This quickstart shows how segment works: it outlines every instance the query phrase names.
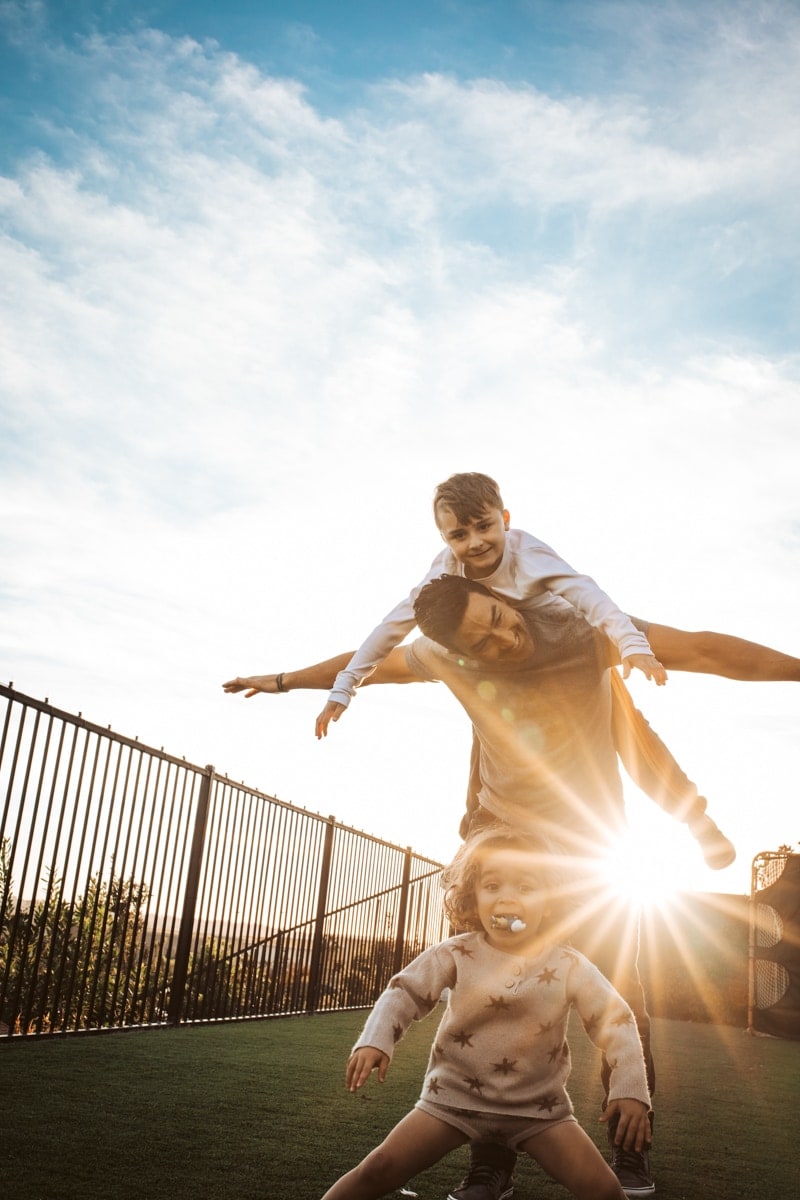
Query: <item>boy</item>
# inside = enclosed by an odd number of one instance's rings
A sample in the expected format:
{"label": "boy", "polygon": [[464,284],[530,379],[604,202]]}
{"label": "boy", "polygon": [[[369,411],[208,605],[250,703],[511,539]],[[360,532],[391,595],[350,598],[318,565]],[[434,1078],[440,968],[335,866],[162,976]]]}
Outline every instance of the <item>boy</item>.
{"label": "boy", "polygon": [[658,684],[666,683],[666,671],[651,650],[648,639],[590,577],[578,573],[548,546],[527,532],[510,528],[510,517],[494,480],[485,474],[474,472],[454,475],[436,488],[433,504],[435,522],[447,547],[434,560],[423,580],[387,615],[362,644],[344,670],[339,673],[324,709],[316,719],[316,737],[326,736],[330,722],[339,720],[359,685],[416,624],[413,609],[415,598],[429,581],[443,574],[454,574],[480,581],[516,606],[572,605],[591,625],[603,631],[618,648],[625,678],[635,666]]}

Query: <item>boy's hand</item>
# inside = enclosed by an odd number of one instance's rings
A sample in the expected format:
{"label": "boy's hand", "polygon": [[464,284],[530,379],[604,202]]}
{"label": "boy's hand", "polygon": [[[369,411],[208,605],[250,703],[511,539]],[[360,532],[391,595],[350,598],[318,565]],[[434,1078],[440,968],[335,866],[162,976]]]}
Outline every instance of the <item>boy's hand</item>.
{"label": "boy's hand", "polygon": [[611,1100],[600,1118],[601,1123],[608,1123],[617,1112],[619,1116],[614,1142],[625,1149],[640,1151],[651,1143],[652,1137],[648,1106],[641,1101],[629,1098]]}
{"label": "boy's hand", "polygon": [[642,671],[647,677],[658,685],[664,685],[667,680],[667,673],[661,662],[654,655],[635,654],[622,658],[622,668],[623,680],[628,678],[633,667]]}
{"label": "boy's hand", "polygon": [[277,694],[279,690],[277,684],[278,675],[263,675],[248,677],[238,677],[223,684],[223,690],[229,694],[237,693],[246,689],[245,698],[250,698],[259,693]]}
{"label": "boy's hand", "polygon": [[346,1086],[349,1091],[355,1092],[366,1082],[373,1070],[377,1069],[379,1082],[384,1083],[390,1059],[386,1054],[375,1047],[366,1046],[359,1048],[353,1053],[348,1061],[346,1069]]}
{"label": "boy's hand", "polygon": [[331,721],[336,722],[346,710],[346,706],[340,703],[329,700],[320,714],[316,717],[315,732],[317,739],[327,736],[328,725]]}

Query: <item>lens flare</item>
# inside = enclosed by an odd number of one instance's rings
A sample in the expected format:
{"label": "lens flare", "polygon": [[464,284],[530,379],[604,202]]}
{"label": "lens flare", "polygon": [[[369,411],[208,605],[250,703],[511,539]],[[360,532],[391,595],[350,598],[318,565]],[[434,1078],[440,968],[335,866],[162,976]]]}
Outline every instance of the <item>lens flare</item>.
{"label": "lens flare", "polygon": [[658,848],[651,839],[643,842],[632,829],[607,853],[603,869],[608,890],[640,908],[663,908],[668,906],[678,886],[674,869],[670,858],[658,853]]}

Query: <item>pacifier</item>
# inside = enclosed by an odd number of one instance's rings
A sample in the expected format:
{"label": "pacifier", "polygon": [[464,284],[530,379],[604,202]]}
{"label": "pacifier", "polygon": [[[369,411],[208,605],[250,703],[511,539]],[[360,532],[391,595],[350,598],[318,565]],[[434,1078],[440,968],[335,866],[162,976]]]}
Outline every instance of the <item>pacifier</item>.
{"label": "pacifier", "polygon": [[526,929],[526,922],[516,915],[510,916],[491,916],[490,924],[492,929],[507,930],[514,933],[522,931]]}

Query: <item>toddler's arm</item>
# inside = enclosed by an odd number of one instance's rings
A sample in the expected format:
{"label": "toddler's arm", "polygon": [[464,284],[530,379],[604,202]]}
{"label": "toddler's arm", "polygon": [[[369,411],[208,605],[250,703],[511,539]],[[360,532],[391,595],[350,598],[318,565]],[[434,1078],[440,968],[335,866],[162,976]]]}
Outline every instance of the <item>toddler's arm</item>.
{"label": "toddler's arm", "polygon": [[365,1084],[373,1070],[377,1070],[377,1077],[380,1084],[385,1081],[390,1060],[387,1054],[372,1046],[363,1046],[355,1050],[349,1058],[346,1069],[346,1086],[349,1091],[355,1092]]}

